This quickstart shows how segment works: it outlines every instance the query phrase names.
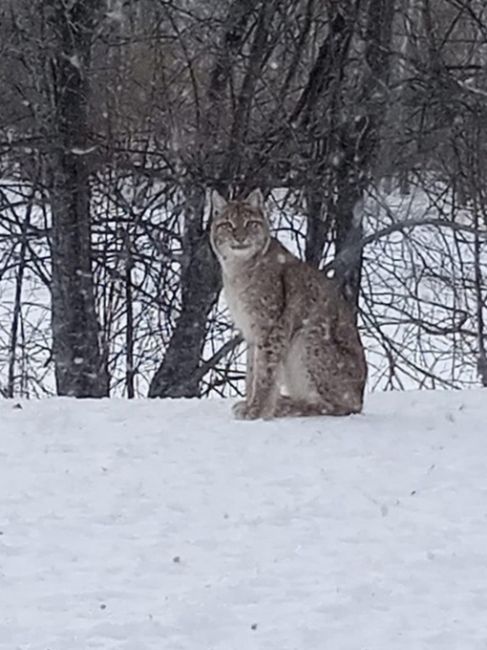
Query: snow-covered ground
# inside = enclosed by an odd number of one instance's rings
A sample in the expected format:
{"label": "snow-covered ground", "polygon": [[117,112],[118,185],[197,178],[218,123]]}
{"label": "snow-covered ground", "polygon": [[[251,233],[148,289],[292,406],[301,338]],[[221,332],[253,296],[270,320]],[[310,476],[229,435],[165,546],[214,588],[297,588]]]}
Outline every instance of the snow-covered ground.
{"label": "snow-covered ground", "polygon": [[14,402],[0,401],[0,648],[13,650],[486,650],[487,638],[487,391],[373,394],[363,415],[343,419],[321,418],[250,423],[232,421],[227,401],[75,401],[63,399],[26,402],[16,409]]}

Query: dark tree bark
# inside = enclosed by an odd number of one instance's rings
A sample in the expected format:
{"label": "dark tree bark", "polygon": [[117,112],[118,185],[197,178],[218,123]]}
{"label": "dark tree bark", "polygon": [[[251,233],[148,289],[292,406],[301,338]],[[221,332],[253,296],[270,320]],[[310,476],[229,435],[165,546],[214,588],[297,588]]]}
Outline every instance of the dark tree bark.
{"label": "dark tree bark", "polygon": [[[344,136],[345,140],[343,166],[339,171],[338,192],[339,198],[336,217],[337,229],[336,251],[337,255],[346,247],[354,248],[363,235],[361,219],[356,209],[363,199],[364,190],[369,182],[371,174],[380,145],[380,134],[388,102],[387,91],[390,69],[392,27],[394,15],[394,3],[389,0],[369,0],[366,33],[365,61],[367,73],[362,76],[361,98],[366,109],[365,114],[361,120],[356,120]],[[363,260],[362,254],[356,256],[352,265],[343,272],[341,276],[345,291],[354,306],[358,306]]]}
{"label": "dark tree bark", "polygon": [[126,355],[126,378],[127,396],[129,400],[135,398],[135,379],[134,356],[134,316],[133,293],[133,279],[132,275],[134,262],[133,264],[130,236],[130,232],[126,231],[124,235],[125,278],[126,323],[126,333],[125,337]]}
{"label": "dark tree bark", "polygon": [[[200,377],[198,371],[201,362],[206,335],[208,316],[218,297],[221,287],[221,280],[218,264],[210,248],[207,233],[196,229],[194,225],[187,230],[185,246],[187,262],[183,270],[181,279],[182,293],[182,308],[178,321],[162,362],[151,382],[149,390],[149,397],[194,397],[200,395]],[[199,219],[204,207],[204,189],[193,198],[193,205],[187,207],[187,213],[192,211],[195,219]]]}
{"label": "dark tree bark", "polygon": [[[363,115],[354,117],[353,123],[346,124],[337,130],[338,148],[340,152],[339,161],[335,171],[337,198],[333,205],[333,220],[336,228],[335,241],[336,256],[340,256],[346,249],[357,250],[357,244],[363,236],[362,225],[360,215],[356,209],[362,202],[364,191],[370,180],[371,173],[380,144],[380,132],[386,109],[392,25],[395,4],[389,0],[369,0],[366,19],[365,52],[365,67],[357,98],[357,106],[363,106]],[[353,255],[346,255],[342,257],[347,260],[349,265],[337,264],[336,275],[341,284],[344,294],[354,308],[358,308],[363,259],[361,251]]]}
{"label": "dark tree bark", "polygon": [[22,299],[23,285],[26,266],[27,242],[27,232],[31,221],[33,202],[33,198],[28,204],[21,230],[21,241],[19,253],[19,260],[17,276],[15,282],[13,313],[9,350],[8,374],[6,394],[7,397],[13,398],[15,394],[16,372],[16,356],[18,340],[19,328],[21,324],[22,308]]}
{"label": "dark tree bark", "polygon": [[[341,88],[348,60],[349,49],[356,22],[356,16],[351,3],[346,7],[333,2],[329,9],[329,30],[321,46],[316,60],[310,72],[307,84],[295,109],[293,117],[301,116],[301,127],[312,144],[312,166],[308,173],[305,193],[308,219],[305,254],[306,261],[316,266],[321,262],[326,239],[333,225],[334,214],[329,209],[334,182],[333,173],[329,168],[331,156],[335,153],[335,122],[339,121],[341,113]],[[327,98],[326,102],[330,118],[330,124],[324,136],[316,137],[322,118],[319,102],[324,94]]]}
{"label": "dark tree bark", "polygon": [[100,3],[96,0],[79,0],[68,4],[62,0],[50,0],[44,7],[52,41],[49,75],[51,96],[50,125],[52,151],[48,161],[48,185],[52,215],[51,255],[52,265],[52,314],[53,348],[57,389],[58,394],[80,397],[101,397],[108,395],[108,378],[102,359],[99,342],[99,325],[96,317],[92,263],[90,213],[89,157],[84,154],[89,145],[88,122],[88,74],[95,19]]}
{"label": "dark tree bark", "polygon": [[320,185],[311,187],[306,189],[306,209],[307,223],[305,249],[305,258],[308,263],[316,267],[319,266],[322,260],[324,247],[330,227],[330,220],[326,217],[325,202],[323,189]]}

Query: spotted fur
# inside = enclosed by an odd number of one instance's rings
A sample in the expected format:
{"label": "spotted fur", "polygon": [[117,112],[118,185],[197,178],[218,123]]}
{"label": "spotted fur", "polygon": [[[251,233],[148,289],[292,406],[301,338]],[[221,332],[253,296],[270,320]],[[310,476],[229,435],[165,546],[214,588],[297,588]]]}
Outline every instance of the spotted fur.
{"label": "spotted fur", "polygon": [[226,201],[214,192],[212,199],[214,211],[211,227],[211,243],[221,265],[225,295],[235,325],[242,333],[248,345],[246,399],[233,407],[236,418],[247,419],[300,415],[344,415],[361,412],[367,371],[364,351],[352,312],[339,290],[336,282],[294,256],[271,235],[260,191],[256,190],[244,201]]}

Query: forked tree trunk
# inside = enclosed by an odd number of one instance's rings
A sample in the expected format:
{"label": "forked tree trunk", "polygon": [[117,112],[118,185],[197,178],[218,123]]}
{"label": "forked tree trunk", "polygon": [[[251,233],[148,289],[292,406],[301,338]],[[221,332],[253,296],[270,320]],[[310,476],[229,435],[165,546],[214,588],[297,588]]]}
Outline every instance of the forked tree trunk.
{"label": "forked tree trunk", "polygon": [[248,23],[258,0],[234,0],[229,7],[219,48],[215,59],[207,93],[207,110],[202,119],[198,142],[200,153],[200,164],[195,173],[195,186],[187,190],[187,204],[185,218],[184,249],[186,262],[181,275],[182,297],[181,312],[163,359],[150,384],[149,397],[194,397],[200,395],[201,378],[199,373],[207,331],[208,317],[217,300],[221,287],[221,277],[218,263],[210,248],[208,232],[202,226],[205,203],[204,176],[215,179],[219,175],[214,156],[221,138],[219,127],[222,104],[234,64],[234,58],[240,47],[245,36]]}

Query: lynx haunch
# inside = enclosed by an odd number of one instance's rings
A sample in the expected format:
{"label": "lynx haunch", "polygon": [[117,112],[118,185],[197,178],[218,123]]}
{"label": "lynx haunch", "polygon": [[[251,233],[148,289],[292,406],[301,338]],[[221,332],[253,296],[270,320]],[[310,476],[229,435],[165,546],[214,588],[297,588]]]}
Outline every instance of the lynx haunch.
{"label": "lynx haunch", "polygon": [[224,291],[232,318],[248,345],[246,384],[246,399],[234,406],[235,417],[242,419],[250,419],[297,415],[344,415],[361,412],[367,371],[364,352],[351,309],[342,295],[335,280],[324,277],[322,273],[294,256],[271,235],[264,210],[262,193],[257,189],[245,200],[228,202],[215,192],[212,196],[213,216],[211,227],[211,243],[222,269]]}

